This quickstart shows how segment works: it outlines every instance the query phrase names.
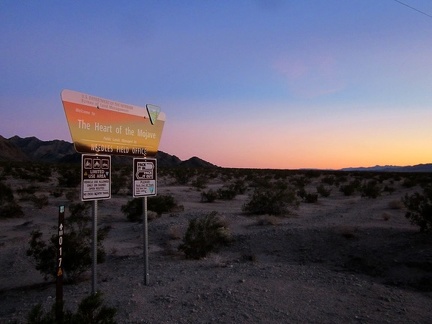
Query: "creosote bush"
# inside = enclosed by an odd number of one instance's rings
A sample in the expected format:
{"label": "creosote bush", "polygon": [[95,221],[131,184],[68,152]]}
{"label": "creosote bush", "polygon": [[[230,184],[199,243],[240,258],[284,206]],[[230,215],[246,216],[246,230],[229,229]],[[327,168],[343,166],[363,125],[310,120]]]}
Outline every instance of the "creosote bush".
{"label": "creosote bush", "polygon": [[20,205],[17,204],[14,198],[13,191],[10,186],[0,181],[0,219],[15,218],[23,216],[24,214]]}
{"label": "creosote bush", "polygon": [[210,203],[215,201],[218,196],[217,192],[211,189],[209,189],[209,190],[201,192],[201,202],[208,202]]}
{"label": "creosote bush", "polygon": [[208,178],[204,175],[198,175],[194,181],[192,181],[191,185],[195,187],[195,188],[199,190],[202,189],[206,188],[209,181],[208,182]]}
{"label": "creosote bush", "polygon": [[232,200],[236,197],[237,193],[235,186],[236,185],[232,185],[228,187],[223,187],[217,190],[217,195],[218,199],[225,200]]}
{"label": "creosote bush", "polygon": [[183,243],[179,246],[179,250],[185,253],[186,258],[191,259],[199,259],[207,256],[211,252],[216,251],[220,246],[228,244],[231,240],[230,232],[227,225],[216,212],[213,212],[201,218],[195,218],[190,221],[187,230],[183,239]]}
{"label": "creosote bush", "polygon": [[33,203],[36,208],[41,209],[45,206],[48,206],[49,202],[48,197],[45,195],[32,195],[30,199]]}
{"label": "creosote bush", "polygon": [[381,195],[381,188],[377,181],[375,180],[370,180],[362,185],[360,189],[361,191],[361,196],[363,197],[372,198],[376,198]]}
{"label": "creosote bush", "polygon": [[0,206],[0,219],[11,218],[15,218],[22,217],[24,214],[20,205],[17,204],[15,200],[11,201],[1,205]]}
{"label": "creosote bush", "polygon": [[242,208],[244,212],[256,215],[262,215],[266,214],[279,216],[280,215],[286,215],[290,213],[289,208],[298,206],[298,201],[294,192],[294,191],[288,189],[284,190],[267,189],[260,189],[255,190],[248,202],[244,204]]}
{"label": "creosote bush", "polygon": [[[159,195],[152,197],[148,197],[147,202],[147,209],[156,212],[159,217],[164,213],[169,212],[179,207],[175,200],[173,196],[169,195]],[[129,221],[133,222],[137,222],[142,221],[143,207],[143,198],[135,198],[130,200],[124,205],[121,206],[121,210],[126,216]]]}
{"label": "creosote bush", "polygon": [[345,184],[340,186],[340,191],[346,196],[350,196],[355,193],[355,192],[358,188],[359,185],[357,181],[352,181],[348,184]]}
{"label": "creosote bush", "polygon": [[14,199],[13,191],[10,186],[0,181],[0,205],[13,201]]}
{"label": "creosote bush", "polygon": [[69,166],[62,166],[58,168],[59,175],[58,182],[59,186],[62,187],[73,188],[78,186],[81,182],[81,178],[79,168],[75,166]]}
{"label": "creosote bush", "polygon": [[[63,237],[63,270],[65,282],[70,283],[74,282],[79,278],[81,274],[90,269],[92,262],[91,250],[92,234],[90,220],[88,214],[88,210],[90,205],[82,203],[72,204],[69,207],[71,215],[65,218],[65,229]],[[48,243],[42,239],[43,235],[39,230],[32,231],[27,255],[33,257],[36,269],[43,275],[46,281],[50,276],[53,280],[56,278],[58,238],[57,227],[55,227],[56,233],[52,235]],[[105,252],[103,248],[102,243],[109,231],[108,227],[98,228],[97,241],[97,263],[105,262]]]}
{"label": "creosote bush", "polygon": [[115,323],[114,318],[117,312],[116,308],[104,306],[103,303],[102,295],[100,292],[92,294],[82,300],[78,306],[76,314],[64,309],[64,304],[60,304],[55,303],[50,311],[46,313],[42,310],[42,305],[38,304],[32,308],[27,318],[28,324],[49,324],[54,323],[73,324],[78,323],[99,324],[106,324]]}
{"label": "creosote bush", "polygon": [[416,192],[411,195],[406,194],[402,199],[403,204],[408,210],[405,216],[409,219],[412,224],[420,227],[420,232],[432,232],[432,185],[423,189],[423,194]]}
{"label": "creosote bush", "polygon": [[329,197],[332,190],[327,188],[322,184],[321,184],[316,187],[316,189],[318,194],[322,197]]}
{"label": "creosote bush", "polygon": [[316,193],[311,193],[307,192],[305,195],[304,200],[304,202],[309,203],[316,203],[318,200],[318,194]]}

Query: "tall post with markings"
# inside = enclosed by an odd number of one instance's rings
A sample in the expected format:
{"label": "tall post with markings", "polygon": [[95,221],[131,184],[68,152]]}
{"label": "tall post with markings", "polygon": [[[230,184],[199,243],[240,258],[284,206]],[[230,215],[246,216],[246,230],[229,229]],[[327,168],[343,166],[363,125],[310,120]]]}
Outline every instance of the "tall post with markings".
{"label": "tall post with markings", "polygon": [[57,255],[56,286],[56,318],[57,322],[62,323],[63,305],[63,246],[64,226],[64,222],[65,206],[59,206],[58,233],[58,248]]}

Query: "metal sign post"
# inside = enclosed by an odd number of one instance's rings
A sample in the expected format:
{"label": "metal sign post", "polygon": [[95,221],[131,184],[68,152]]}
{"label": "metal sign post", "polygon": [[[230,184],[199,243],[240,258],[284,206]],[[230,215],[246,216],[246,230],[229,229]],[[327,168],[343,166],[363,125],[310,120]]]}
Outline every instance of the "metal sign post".
{"label": "metal sign post", "polygon": [[149,272],[148,251],[148,224],[147,203],[147,197],[144,197],[143,200],[143,236],[144,250],[143,254],[144,264],[144,284],[148,286],[149,284]]}
{"label": "metal sign post", "polygon": [[144,281],[145,285],[149,285],[149,273],[148,250],[148,224],[147,201],[147,196],[156,196],[157,192],[156,171],[157,173],[157,160],[153,158],[134,158],[133,163],[133,197],[143,197],[143,241],[144,249],[143,253],[144,265]]}
{"label": "metal sign post", "polygon": [[93,200],[92,217],[92,294],[97,293],[97,228],[98,206],[98,199],[107,199],[111,198],[111,156],[105,155],[82,154],[82,166],[81,199],[84,201]]}
{"label": "metal sign post", "polygon": [[[82,168],[81,197],[82,201],[93,200],[93,247],[92,292],[96,292],[97,237],[97,215],[98,207],[97,199],[111,199],[111,155],[122,155],[138,157],[153,156],[157,154],[160,141],[165,122],[166,116],[157,105],[146,104],[146,108],[111,100],[92,95],[65,89],[61,93],[61,99],[75,149],[78,153],[92,153],[82,155]],[[134,173],[134,197],[144,197],[143,205],[144,213],[144,243],[145,283],[148,284],[148,261],[147,196],[156,196],[156,159],[146,159],[133,164],[138,168]],[[100,153],[107,154],[108,156],[97,155]]]}
{"label": "metal sign post", "polygon": [[92,273],[92,294],[95,294],[97,291],[97,224],[98,204],[98,200],[93,200],[92,221]]}

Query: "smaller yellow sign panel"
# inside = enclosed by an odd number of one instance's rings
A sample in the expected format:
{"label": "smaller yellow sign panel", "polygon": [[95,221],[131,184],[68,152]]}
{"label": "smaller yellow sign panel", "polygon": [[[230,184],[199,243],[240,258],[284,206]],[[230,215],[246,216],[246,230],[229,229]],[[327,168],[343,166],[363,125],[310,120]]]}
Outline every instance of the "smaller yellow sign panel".
{"label": "smaller yellow sign panel", "polygon": [[153,156],[157,153],[165,121],[165,114],[162,112],[158,112],[156,120],[150,118],[148,109],[128,104],[117,102],[102,98],[69,90],[62,90],[61,97],[65,113],[75,148],[79,153],[99,153],[115,155],[144,156],[142,155]]}

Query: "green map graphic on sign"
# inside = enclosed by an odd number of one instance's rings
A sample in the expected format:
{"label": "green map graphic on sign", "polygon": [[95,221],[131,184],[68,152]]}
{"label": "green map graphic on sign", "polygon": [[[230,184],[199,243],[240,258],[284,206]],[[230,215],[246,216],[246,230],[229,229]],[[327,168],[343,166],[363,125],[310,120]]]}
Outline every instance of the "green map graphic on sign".
{"label": "green map graphic on sign", "polygon": [[160,112],[160,107],[154,105],[148,104],[147,103],[146,107],[149,117],[151,124],[153,125],[156,123],[158,116]]}

